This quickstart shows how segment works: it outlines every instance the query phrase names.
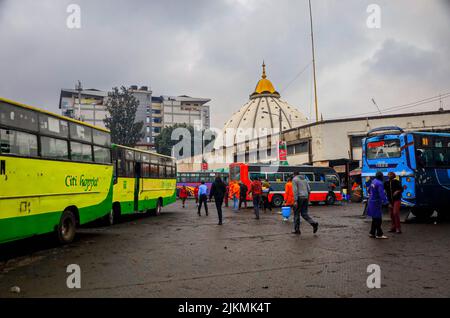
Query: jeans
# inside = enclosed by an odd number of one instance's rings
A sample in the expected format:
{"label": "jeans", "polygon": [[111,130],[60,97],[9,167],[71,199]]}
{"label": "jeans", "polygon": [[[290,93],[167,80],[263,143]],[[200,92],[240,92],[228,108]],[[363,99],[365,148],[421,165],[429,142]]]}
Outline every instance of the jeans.
{"label": "jeans", "polygon": [[261,196],[259,195],[253,195],[253,203],[255,215],[258,220],[259,218],[259,207],[261,199]]}
{"label": "jeans", "polygon": [[381,227],[382,223],[382,218],[372,218],[372,221],[370,233],[371,235],[379,237],[383,236],[383,232]]}
{"label": "jeans", "polygon": [[317,222],[315,221],[309,216],[308,211],[308,204],[309,200],[306,198],[299,198],[298,197],[296,206],[294,208],[294,230],[299,232],[300,228],[300,216],[304,218],[308,223],[312,225],[312,226],[316,224]]}
{"label": "jeans", "polygon": [[390,204],[393,206],[389,208],[390,215],[392,223],[391,228],[391,230],[396,231],[401,231],[400,218],[400,211],[401,201],[399,200],[397,200]]}
{"label": "jeans", "polygon": [[203,203],[205,208],[206,214],[207,216],[208,214],[208,210],[207,201],[208,199],[206,194],[202,194],[199,199],[198,209],[198,213],[200,216],[200,213],[201,209]]}
{"label": "jeans", "polygon": [[215,203],[218,215],[220,225],[222,222],[222,206],[224,198],[222,197],[215,197]]}
{"label": "jeans", "polygon": [[234,211],[238,210],[238,201],[239,201],[237,197],[235,196],[233,196],[233,210],[236,210]]}

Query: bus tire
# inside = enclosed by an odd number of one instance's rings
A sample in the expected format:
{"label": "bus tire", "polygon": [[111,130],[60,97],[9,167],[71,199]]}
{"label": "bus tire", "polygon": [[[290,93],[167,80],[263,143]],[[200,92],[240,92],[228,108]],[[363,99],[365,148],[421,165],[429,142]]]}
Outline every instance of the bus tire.
{"label": "bus tire", "polygon": [[115,224],[119,223],[121,215],[120,206],[120,204],[116,203],[114,203],[112,208],[110,212],[107,216],[107,224],[111,226]]}
{"label": "bus tire", "polygon": [[275,208],[279,208],[283,205],[284,199],[282,195],[276,194],[277,195],[273,195],[272,200],[272,204]]}
{"label": "bus tire", "polygon": [[63,244],[67,244],[71,243],[74,239],[75,238],[77,222],[74,213],[70,210],[66,209],[62,214],[61,218],[56,230],[57,237],[60,243]]}
{"label": "bus tire", "polygon": [[161,215],[162,211],[162,205],[163,207],[162,200],[160,197],[157,202],[157,204],[155,210],[155,215],[157,216]]}
{"label": "bus tire", "polygon": [[433,215],[434,211],[433,209],[421,208],[413,208],[412,207],[411,212],[416,218],[420,220],[424,220],[428,219]]}
{"label": "bus tire", "polygon": [[334,193],[330,192],[327,195],[325,203],[328,205],[334,205],[336,201],[336,197]]}

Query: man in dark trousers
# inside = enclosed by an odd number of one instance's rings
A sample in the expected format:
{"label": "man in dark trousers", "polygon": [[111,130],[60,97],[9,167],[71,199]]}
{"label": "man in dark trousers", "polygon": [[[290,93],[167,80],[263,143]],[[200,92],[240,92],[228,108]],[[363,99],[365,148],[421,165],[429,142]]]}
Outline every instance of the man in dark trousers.
{"label": "man in dark trousers", "polygon": [[401,234],[400,215],[401,199],[403,191],[403,188],[399,180],[397,180],[394,172],[389,172],[388,174],[389,180],[384,182],[384,187],[389,203],[389,210],[392,223],[391,228],[389,232]]}
{"label": "man in dark trousers", "polygon": [[222,225],[222,206],[227,190],[226,184],[224,183],[220,177],[216,177],[211,187],[210,194],[209,196],[210,200],[214,197],[218,215],[219,221],[218,225]]}
{"label": "man in dark trousers", "polygon": [[262,184],[259,179],[260,178],[255,178],[252,182],[250,188],[250,192],[252,196],[255,215],[255,219],[259,220],[259,211],[261,199],[262,191]]}
{"label": "man in dark trousers", "polygon": [[239,211],[241,208],[243,202],[244,204],[245,209],[247,209],[247,196],[248,188],[242,181],[240,184],[240,190],[239,207]]}
{"label": "man in dark trousers", "polygon": [[293,185],[294,201],[294,230],[292,233],[299,235],[301,234],[300,229],[300,214],[313,228],[313,233],[316,233],[318,229],[318,222],[315,221],[309,216],[308,211],[309,197],[311,190],[307,180],[306,180],[304,175],[300,175],[296,170],[292,183]]}
{"label": "man in dark trousers", "polygon": [[387,239],[388,237],[384,235],[381,227],[382,225],[382,206],[388,204],[388,200],[385,193],[383,184],[384,176],[382,172],[378,171],[375,176],[375,179],[371,183],[369,190],[369,195],[367,215],[372,217],[372,223],[370,232],[369,236],[372,238],[383,239]]}
{"label": "man in dark trousers", "polygon": [[208,216],[208,209],[207,202],[208,198],[207,194],[208,190],[207,186],[206,186],[204,181],[202,181],[198,191],[198,202],[199,200],[198,207],[198,215],[201,216],[201,208],[203,203],[205,207],[206,216]]}

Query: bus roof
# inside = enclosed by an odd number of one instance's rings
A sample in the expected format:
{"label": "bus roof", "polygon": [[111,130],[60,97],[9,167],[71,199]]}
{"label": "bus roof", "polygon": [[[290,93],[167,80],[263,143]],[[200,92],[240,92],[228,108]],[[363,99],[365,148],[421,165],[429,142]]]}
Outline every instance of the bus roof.
{"label": "bus roof", "polygon": [[439,136],[450,137],[450,133],[446,133],[430,132],[411,132],[409,133],[415,134],[422,135]]}
{"label": "bus roof", "polygon": [[32,106],[21,103],[1,97],[0,96],[0,101],[16,106],[30,110],[45,114],[75,123],[92,128],[98,130],[106,132],[111,132],[109,130],[101,127],[96,126],[68,117],[60,115]]}
{"label": "bus roof", "polygon": [[119,148],[127,149],[129,150],[136,151],[149,154],[158,156],[164,158],[175,160],[176,160],[176,158],[169,156],[163,155],[156,152],[153,152],[145,150],[134,148],[117,144],[112,144],[112,148],[118,147]]}

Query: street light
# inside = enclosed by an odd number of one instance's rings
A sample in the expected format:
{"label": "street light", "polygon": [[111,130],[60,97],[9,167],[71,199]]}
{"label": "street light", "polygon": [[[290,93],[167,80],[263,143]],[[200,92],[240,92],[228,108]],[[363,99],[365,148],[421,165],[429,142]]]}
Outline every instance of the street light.
{"label": "street light", "polygon": [[80,83],[79,79],[75,87],[75,88],[78,92],[78,119],[81,120],[81,93],[83,89],[82,86],[81,81]]}

